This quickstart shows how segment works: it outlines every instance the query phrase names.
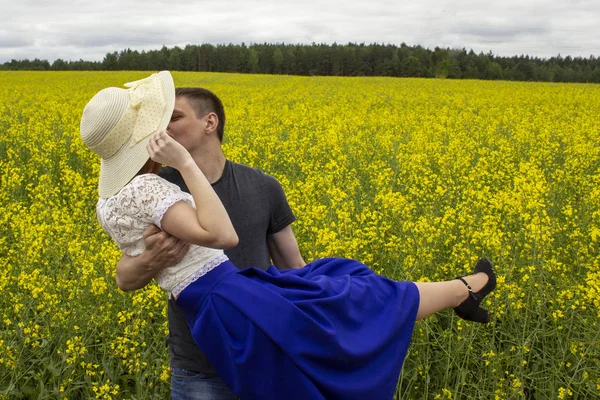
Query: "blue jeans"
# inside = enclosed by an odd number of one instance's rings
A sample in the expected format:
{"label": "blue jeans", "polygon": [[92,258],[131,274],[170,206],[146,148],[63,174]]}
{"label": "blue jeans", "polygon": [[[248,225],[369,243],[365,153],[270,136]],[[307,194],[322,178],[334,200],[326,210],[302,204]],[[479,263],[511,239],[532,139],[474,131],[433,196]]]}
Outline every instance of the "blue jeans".
{"label": "blue jeans", "polygon": [[217,374],[207,374],[180,368],[171,368],[172,375],[171,384],[171,400],[237,400],[236,397],[225,384]]}

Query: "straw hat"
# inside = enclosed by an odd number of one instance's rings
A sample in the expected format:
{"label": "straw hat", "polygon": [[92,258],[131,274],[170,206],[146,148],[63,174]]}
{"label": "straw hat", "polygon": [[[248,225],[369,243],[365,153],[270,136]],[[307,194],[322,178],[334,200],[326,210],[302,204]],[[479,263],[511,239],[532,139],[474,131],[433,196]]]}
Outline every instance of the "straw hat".
{"label": "straw hat", "polygon": [[173,111],[175,100],[175,89],[171,74],[167,71],[161,71],[141,80],[125,84],[128,89],[112,87],[104,89],[96,94],[84,108],[80,126],[81,137],[85,144],[101,158],[99,185],[99,197],[104,198],[113,196],[133,178],[150,157],[145,147],[153,132],[166,129]]}

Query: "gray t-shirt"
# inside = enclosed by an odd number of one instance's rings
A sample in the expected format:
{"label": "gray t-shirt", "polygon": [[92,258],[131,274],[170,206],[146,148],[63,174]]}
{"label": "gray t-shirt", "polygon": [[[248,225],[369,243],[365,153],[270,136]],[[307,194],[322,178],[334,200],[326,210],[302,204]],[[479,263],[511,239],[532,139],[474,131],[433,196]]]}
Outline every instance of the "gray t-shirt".
{"label": "gray t-shirt", "polygon": [[[276,179],[253,168],[227,160],[222,176],[212,186],[226,209],[239,238],[239,245],[224,252],[238,268],[256,267],[265,270],[271,263],[267,240],[267,236],[280,231],[296,220],[288,203],[281,185]],[[168,310],[169,336],[167,340],[170,348],[171,367],[182,368],[205,373],[216,373],[204,354],[194,342],[183,314],[177,307],[174,301],[169,300]],[[179,171],[168,167],[161,169],[160,176],[177,185],[184,191],[189,191]]]}

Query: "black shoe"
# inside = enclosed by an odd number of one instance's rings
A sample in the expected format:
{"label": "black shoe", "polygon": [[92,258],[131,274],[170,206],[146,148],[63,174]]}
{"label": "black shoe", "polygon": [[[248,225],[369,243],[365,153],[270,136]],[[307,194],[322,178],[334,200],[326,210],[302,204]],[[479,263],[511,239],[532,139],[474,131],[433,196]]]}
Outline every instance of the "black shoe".
{"label": "black shoe", "polygon": [[490,321],[490,313],[486,310],[480,307],[480,303],[485,297],[488,294],[494,290],[496,286],[496,276],[493,270],[493,266],[489,260],[483,258],[478,261],[475,267],[473,274],[484,272],[488,277],[488,281],[484,287],[478,292],[473,292],[471,287],[462,277],[458,277],[467,287],[469,291],[469,297],[458,306],[454,308],[455,313],[461,318],[467,320],[480,323],[486,323]]}

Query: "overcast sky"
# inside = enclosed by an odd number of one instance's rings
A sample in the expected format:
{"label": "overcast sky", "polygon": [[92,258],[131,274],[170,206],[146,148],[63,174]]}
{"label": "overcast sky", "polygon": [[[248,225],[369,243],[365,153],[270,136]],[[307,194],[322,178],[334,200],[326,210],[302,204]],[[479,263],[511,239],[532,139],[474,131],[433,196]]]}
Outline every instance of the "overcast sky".
{"label": "overcast sky", "polygon": [[526,54],[545,58],[553,56],[600,56],[600,0],[504,0],[497,2],[469,0],[416,0],[409,2],[394,0],[345,1],[339,0],[215,0],[209,1],[155,0],[76,0],[72,1],[56,0],[0,0],[0,62],[28,58],[78,60],[100,61],[109,52],[126,49],[149,50],[189,44],[267,43],[375,43],[419,45],[432,49],[436,46],[471,49],[506,56]]}

